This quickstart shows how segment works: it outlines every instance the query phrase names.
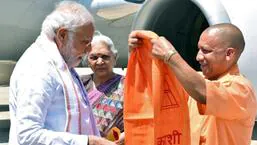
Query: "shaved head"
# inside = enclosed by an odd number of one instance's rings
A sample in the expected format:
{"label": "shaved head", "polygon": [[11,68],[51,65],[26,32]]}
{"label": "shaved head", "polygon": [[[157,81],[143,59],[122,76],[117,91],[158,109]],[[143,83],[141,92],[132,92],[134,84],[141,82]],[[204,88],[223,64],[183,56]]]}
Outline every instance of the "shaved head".
{"label": "shaved head", "polygon": [[229,23],[221,23],[223,24],[218,24],[208,27],[204,32],[209,34],[210,35],[216,35],[217,37],[217,39],[219,39],[221,43],[227,47],[231,47],[236,49],[237,51],[238,49],[238,54],[240,55],[244,49],[245,45],[244,37],[240,29],[234,25]]}
{"label": "shaved head", "polygon": [[201,35],[198,44],[199,51],[196,57],[197,61],[200,63],[202,71],[206,78],[211,79],[216,79],[222,75],[223,74],[229,71],[237,62],[240,57],[240,56],[244,49],[245,43],[243,35],[239,28],[232,24],[224,23],[222,24],[218,24],[208,27]]}

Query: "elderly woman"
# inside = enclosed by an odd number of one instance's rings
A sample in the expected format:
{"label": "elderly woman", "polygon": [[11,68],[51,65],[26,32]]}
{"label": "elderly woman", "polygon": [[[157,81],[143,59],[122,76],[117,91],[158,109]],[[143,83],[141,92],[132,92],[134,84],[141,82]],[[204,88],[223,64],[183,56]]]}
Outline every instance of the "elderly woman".
{"label": "elderly woman", "polygon": [[111,132],[113,140],[119,140],[119,132],[123,132],[124,129],[123,124],[123,84],[124,76],[120,75],[113,72],[113,67],[115,66],[117,58],[117,52],[111,39],[105,35],[99,34],[94,36],[92,42],[91,41],[92,49],[88,54],[86,58],[88,65],[92,70],[94,74],[87,75],[81,77],[84,85],[88,93],[88,96],[93,109],[94,114],[98,129],[103,137],[109,138]]}

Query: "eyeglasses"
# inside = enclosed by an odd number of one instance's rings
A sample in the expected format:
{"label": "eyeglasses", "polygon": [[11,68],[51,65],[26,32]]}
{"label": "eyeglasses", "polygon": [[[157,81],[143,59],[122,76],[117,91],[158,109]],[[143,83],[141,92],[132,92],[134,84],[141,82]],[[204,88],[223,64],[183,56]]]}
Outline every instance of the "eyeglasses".
{"label": "eyeglasses", "polygon": [[95,55],[91,55],[90,54],[89,59],[96,61],[94,60],[98,60],[98,58],[103,58],[101,59],[107,61],[111,59],[111,56],[107,55],[103,55],[99,56]]}

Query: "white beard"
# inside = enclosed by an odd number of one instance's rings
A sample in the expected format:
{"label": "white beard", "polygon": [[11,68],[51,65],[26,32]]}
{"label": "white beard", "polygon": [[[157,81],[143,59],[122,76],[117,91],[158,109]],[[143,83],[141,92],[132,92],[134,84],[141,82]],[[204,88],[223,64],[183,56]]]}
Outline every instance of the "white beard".
{"label": "white beard", "polygon": [[73,39],[69,39],[66,45],[64,46],[63,51],[63,58],[66,63],[67,64],[69,68],[75,67],[75,66],[79,65],[80,61],[81,60],[78,60],[77,56],[75,56],[72,50],[74,50],[75,49],[73,45]]}

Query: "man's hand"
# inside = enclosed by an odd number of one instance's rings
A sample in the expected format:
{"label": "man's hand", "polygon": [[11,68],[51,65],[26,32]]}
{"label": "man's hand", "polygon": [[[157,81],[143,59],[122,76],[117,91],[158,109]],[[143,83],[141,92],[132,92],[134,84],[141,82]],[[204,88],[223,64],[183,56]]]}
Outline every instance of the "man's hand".
{"label": "man's hand", "polygon": [[119,140],[118,140],[114,142],[118,145],[124,145],[125,143],[125,132],[122,132],[119,137]]}
{"label": "man's hand", "polygon": [[154,56],[160,59],[164,60],[164,59],[170,50],[172,50],[176,51],[174,47],[168,40],[163,37],[160,37],[156,39],[152,39],[151,41],[153,46],[152,51],[153,56]]}
{"label": "man's hand", "polygon": [[89,135],[89,140],[88,138],[89,145],[115,145],[117,144],[106,139],[100,137]]}
{"label": "man's hand", "polygon": [[129,35],[129,36],[128,40],[129,52],[133,51],[135,48],[142,46],[143,43],[142,38],[141,39],[138,35],[137,37],[137,31],[132,31]]}
{"label": "man's hand", "polygon": [[[168,40],[163,37],[159,37],[155,34],[153,38],[151,39],[150,39],[153,46],[152,51],[153,56],[154,56],[160,59],[164,60],[165,57],[167,57],[169,51],[171,50],[176,51],[174,47]],[[129,36],[128,40],[129,52],[133,51],[134,49],[142,46],[143,44],[143,40],[141,39],[145,37],[141,36],[144,34],[140,34],[139,31],[135,30],[137,31],[132,31]],[[152,31],[146,31],[146,33],[148,32],[150,36],[151,32]],[[144,35],[146,35],[145,33]]]}

